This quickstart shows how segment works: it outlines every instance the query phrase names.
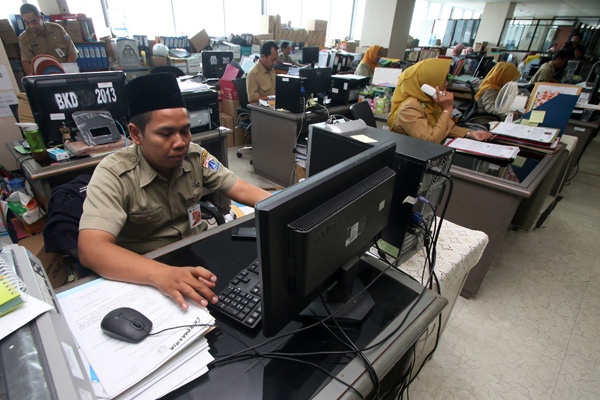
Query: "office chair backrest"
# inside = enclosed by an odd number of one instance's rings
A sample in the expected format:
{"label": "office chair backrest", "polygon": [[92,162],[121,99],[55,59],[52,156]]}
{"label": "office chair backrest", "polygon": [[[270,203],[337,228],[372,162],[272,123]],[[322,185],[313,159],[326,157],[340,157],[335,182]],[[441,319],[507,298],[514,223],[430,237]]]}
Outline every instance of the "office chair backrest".
{"label": "office chair backrest", "polygon": [[350,109],[353,119],[361,119],[369,126],[377,128],[375,117],[368,102],[364,101],[362,102],[356,103],[351,106]]}
{"label": "office chair backrest", "polygon": [[232,80],[233,84],[236,89],[238,93],[240,107],[243,108],[247,108],[248,102],[247,90],[246,85],[246,78],[240,78]]}
{"label": "office chair backrest", "polygon": [[175,66],[155,66],[151,71],[151,73],[171,73],[178,77],[185,75],[183,71],[179,68]]}

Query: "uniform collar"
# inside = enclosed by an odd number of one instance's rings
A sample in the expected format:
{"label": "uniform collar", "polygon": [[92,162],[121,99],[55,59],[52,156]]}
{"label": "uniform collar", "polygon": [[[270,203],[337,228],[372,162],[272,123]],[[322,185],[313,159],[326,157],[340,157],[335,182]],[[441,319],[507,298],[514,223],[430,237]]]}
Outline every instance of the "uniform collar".
{"label": "uniform collar", "polygon": [[[156,179],[160,179],[166,181],[167,179],[161,176],[148,162],[145,158],[139,146],[135,145],[136,149],[137,159],[138,157],[141,172],[140,183],[140,187],[144,187],[148,185]],[[184,173],[188,173],[192,171],[192,164],[186,155],[183,162],[182,166],[177,168],[173,171],[170,179],[172,180],[178,178]],[[191,149],[189,149],[188,152],[189,153]]]}

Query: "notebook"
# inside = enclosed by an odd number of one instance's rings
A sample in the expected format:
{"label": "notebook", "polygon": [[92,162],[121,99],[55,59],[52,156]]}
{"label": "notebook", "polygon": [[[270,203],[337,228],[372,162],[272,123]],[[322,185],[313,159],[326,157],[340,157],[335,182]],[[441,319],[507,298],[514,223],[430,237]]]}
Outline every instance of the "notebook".
{"label": "notebook", "polygon": [[0,275],[0,317],[8,313],[16,308],[23,303],[23,299],[21,298],[20,293],[6,275]]}

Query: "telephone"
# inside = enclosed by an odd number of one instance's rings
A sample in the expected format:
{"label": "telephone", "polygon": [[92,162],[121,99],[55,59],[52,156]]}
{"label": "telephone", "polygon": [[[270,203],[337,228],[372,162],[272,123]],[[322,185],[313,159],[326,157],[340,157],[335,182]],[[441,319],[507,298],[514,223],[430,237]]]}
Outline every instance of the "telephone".
{"label": "telephone", "polygon": [[423,84],[421,87],[421,89],[424,93],[428,95],[434,99],[438,98],[437,97],[435,88],[427,84]]}

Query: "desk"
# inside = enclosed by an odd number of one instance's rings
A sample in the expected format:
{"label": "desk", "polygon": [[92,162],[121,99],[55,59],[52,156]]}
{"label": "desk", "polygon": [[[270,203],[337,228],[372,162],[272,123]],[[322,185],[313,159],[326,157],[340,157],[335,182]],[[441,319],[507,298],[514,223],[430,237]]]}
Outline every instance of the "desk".
{"label": "desk", "polygon": [[[212,395],[222,398],[259,398],[262,393],[263,398],[305,398],[311,395],[303,389],[322,389],[316,398],[330,399],[349,396],[345,388],[330,382],[323,382],[326,377],[316,371],[280,362],[258,360],[254,362],[232,364],[217,368],[185,387],[170,394],[167,398],[208,398]],[[442,294],[450,301],[442,313],[442,327],[446,323],[467,273],[480,257],[487,242],[487,235],[445,221],[438,242],[437,268]],[[244,217],[147,255],[151,257],[164,257],[181,251],[195,257],[198,263],[208,263],[217,258],[222,270],[246,261],[255,256],[255,244],[250,241],[236,241],[237,252],[228,251],[231,241],[229,232],[236,224],[252,224],[252,217]],[[445,300],[435,297],[428,298],[433,300],[414,321],[410,327],[380,349],[381,353],[375,351],[369,354],[375,361],[375,367],[380,377],[387,375],[393,377],[395,372],[390,364],[400,359],[412,337],[419,337],[416,349],[415,372],[434,346],[437,332],[437,315],[445,305]],[[49,354],[38,344],[22,345],[9,353],[2,352],[10,343],[3,340],[0,344],[0,374],[9,375],[6,366],[10,366],[16,360],[20,360],[20,369],[10,373],[19,373],[24,370],[35,371],[34,376],[27,374],[30,384],[18,386],[16,398],[35,398],[31,393],[36,393],[38,397],[52,390],[52,385],[46,386],[44,380],[51,376],[64,394],[68,388],[76,389],[60,379],[69,379],[66,367],[60,370],[65,373],[55,378],[56,374],[45,374],[50,366],[58,363],[52,358],[59,356],[60,352]],[[343,369],[344,379],[350,380],[355,379],[356,385],[364,394],[370,389],[370,382],[361,365],[355,360],[344,366],[339,366],[337,370]],[[209,338],[213,354],[219,351],[231,353],[241,346],[239,342],[215,331]],[[420,252],[400,266],[401,270],[420,281],[425,258]],[[43,279],[31,276],[31,280],[42,289],[48,291],[45,301],[54,301],[54,291],[44,284]],[[298,351],[312,342],[298,339],[281,344],[284,348],[295,346],[292,350]],[[237,339],[257,343],[260,339],[260,335],[241,334]],[[29,336],[29,328],[16,333],[15,341]],[[408,279],[407,283],[412,288],[420,288],[414,281]],[[219,273],[220,282],[224,282],[227,272]],[[62,318],[57,312],[51,311],[49,317]],[[54,336],[46,329],[45,336],[50,341]],[[36,272],[45,276],[44,271],[40,267]],[[429,324],[427,331],[419,336],[420,332]],[[383,329],[378,335],[383,335],[388,331]],[[3,384],[0,380],[0,394]],[[21,350],[27,358],[19,354]],[[294,392],[299,392],[298,396],[294,397]]]}
{"label": "desk", "polygon": [[[81,174],[92,174],[95,168],[106,155],[74,159],[54,165],[42,165],[33,159],[31,155],[22,155],[13,148],[18,142],[6,142],[6,147],[16,160],[33,190],[39,205],[46,211],[51,192],[53,187],[70,181]],[[221,128],[192,135],[192,141],[201,145],[221,161],[223,165],[228,166],[226,142],[226,135],[231,134],[231,130],[227,128]],[[223,210],[228,210],[229,201],[223,196],[219,196],[215,200],[216,205]]]}
{"label": "desk", "polygon": [[[485,232],[489,237],[489,243],[480,260],[470,273],[461,293],[463,297],[469,298],[477,292],[485,276],[499,249],[504,234],[510,227],[514,216],[518,209],[522,199],[531,197],[546,179],[551,177],[549,173],[561,159],[564,150],[561,144],[556,154],[538,155],[535,166],[521,182],[514,182],[487,174],[485,170],[487,164],[473,157],[456,154],[450,172],[454,182],[454,187],[446,215],[448,220],[468,228]],[[534,213],[538,210],[529,210]]]}
{"label": "desk", "polygon": [[[300,135],[308,132],[308,125],[315,123],[326,121],[328,116],[325,110],[303,114],[298,114],[282,111],[278,111],[267,107],[249,103],[248,107],[251,111],[252,131],[252,147],[254,172],[280,185],[287,187],[294,183],[295,159],[294,151]],[[349,116],[350,105],[328,107],[329,115],[338,114]]]}

